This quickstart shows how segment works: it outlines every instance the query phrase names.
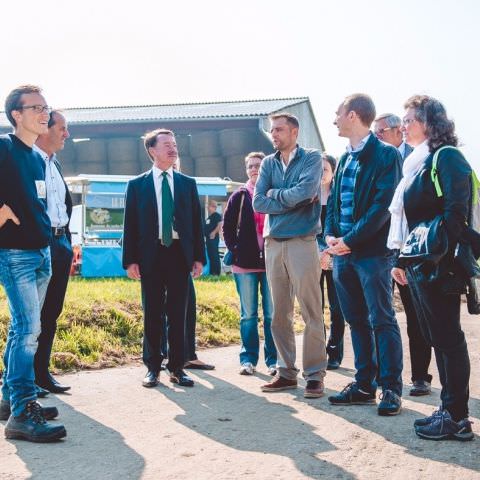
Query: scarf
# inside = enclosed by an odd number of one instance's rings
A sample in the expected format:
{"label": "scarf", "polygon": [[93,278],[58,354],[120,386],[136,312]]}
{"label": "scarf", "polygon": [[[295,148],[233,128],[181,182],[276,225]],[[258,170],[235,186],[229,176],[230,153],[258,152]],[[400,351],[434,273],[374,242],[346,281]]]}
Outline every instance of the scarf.
{"label": "scarf", "polygon": [[391,214],[391,223],[386,246],[390,249],[401,249],[406,241],[409,233],[407,220],[405,215],[403,199],[407,184],[417,173],[430,153],[428,145],[428,140],[426,140],[416,147],[406,158],[403,164],[402,172],[403,176],[395,191],[389,210]]}

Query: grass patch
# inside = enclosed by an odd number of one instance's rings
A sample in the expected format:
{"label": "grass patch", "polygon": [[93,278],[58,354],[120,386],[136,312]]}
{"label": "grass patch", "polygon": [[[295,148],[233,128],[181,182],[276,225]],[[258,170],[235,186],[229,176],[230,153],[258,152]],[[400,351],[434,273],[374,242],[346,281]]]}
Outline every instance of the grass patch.
{"label": "grass patch", "polygon": [[[72,278],[69,283],[63,312],[58,321],[57,333],[52,354],[52,367],[54,371],[66,371],[116,366],[140,358],[142,347],[143,324],[139,282],[123,279],[92,279]],[[197,347],[222,346],[239,342],[239,301],[232,275],[217,277],[205,277],[195,281],[197,297]],[[9,320],[8,306],[3,289],[0,289],[0,352],[4,351]],[[299,311],[296,307],[296,330],[300,332],[302,325],[298,317]]]}

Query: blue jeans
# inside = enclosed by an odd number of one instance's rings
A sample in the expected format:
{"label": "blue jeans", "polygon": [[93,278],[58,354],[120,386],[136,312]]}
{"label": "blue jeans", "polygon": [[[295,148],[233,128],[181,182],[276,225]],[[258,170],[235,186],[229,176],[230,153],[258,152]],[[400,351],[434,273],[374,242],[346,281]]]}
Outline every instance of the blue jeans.
{"label": "blue jeans", "polygon": [[251,362],[254,366],[258,364],[259,352],[258,313],[258,292],[259,286],[262,297],[262,304],[264,323],[264,335],[265,339],[264,348],[265,362],[268,367],[276,365],[277,359],[277,353],[271,332],[271,324],[273,312],[273,304],[265,272],[256,272],[254,273],[234,273],[234,277],[238,294],[240,298],[241,313],[240,328],[242,343],[240,355],[240,364]]}
{"label": "blue jeans", "polygon": [[[361,389],[370,392],[374,392],[377,386],[376,376],[378,367],[379,372],[378,379],[383,389],[389,389],[398,394],[402,395],[402,381],[401,376],[403,367],[402,346],[400,331],[395,316],[392,304],[392,282],[390,274],[392,265],[392,260],[390,255],[362,258],[352,254],[334,257],[333,266],[333,275],[340,306],[346,322],[350,325],[356,372],[355,379]],[[378,348],[378,355],[379,367],[377,364],[376,348]]]}
{"label": "blue jeans", "polygon": [[34,380],[34,356],[38,345],[37,340],[41,330],[40,315],[51,274],[50,248],[34,250],[0,249],[0,282],[4,287],[7,296],[11,318],[3,361],[5,369],[2,390],[2,395],[4,400],[10,401],[12,414],[19,417],[27,403],[37,398]]}

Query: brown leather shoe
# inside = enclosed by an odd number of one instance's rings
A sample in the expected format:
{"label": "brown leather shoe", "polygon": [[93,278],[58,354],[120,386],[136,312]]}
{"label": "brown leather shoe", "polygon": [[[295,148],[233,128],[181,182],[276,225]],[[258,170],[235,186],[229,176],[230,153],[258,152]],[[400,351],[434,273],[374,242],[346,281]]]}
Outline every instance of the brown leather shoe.
{"label": "brown leather shoe", "polygon": [[297,388],[297,380],[289,380],[281,376],[277,375],[271,382],[261,386],[261,390],[264,392],[274,392],[288,390]]}
{"label": "brown leather shoe", "polygon": [[322,381],[310,380],[308,381],[307,382],[306,387],[304,393],[304,397],[307,398],[318,398],[323,396],[324,394],[324,385]]}

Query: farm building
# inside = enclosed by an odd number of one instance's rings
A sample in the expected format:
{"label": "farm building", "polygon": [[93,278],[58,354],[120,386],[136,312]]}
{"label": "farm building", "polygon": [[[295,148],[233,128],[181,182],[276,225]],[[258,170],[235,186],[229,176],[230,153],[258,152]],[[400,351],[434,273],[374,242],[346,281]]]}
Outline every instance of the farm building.
{"label": "farm building", "polygon": [[[270,114],[285,111],[295,114],[301,123],[299,144],[324,150],[322,139],[308,97],[296,98],[160,105],[78,108],[67,108],[63,110],[69,124],[70,138],[66,141],[64,150],[58,153],[65,175],[91,174],[136,175],[150,168],[151,163],[144,149],[142,136],[148,131],[161,127],[173,130],[176,135],[182,170],[186,174],[199,177],[227,177],[236,181],[244,181],[246,177],[243,159],[248,152],[261,150],[268,154],[273,151],[268,135],[269,125],[268,118]],[[12,131],[5,115],[0,112],[0,134]]]}

